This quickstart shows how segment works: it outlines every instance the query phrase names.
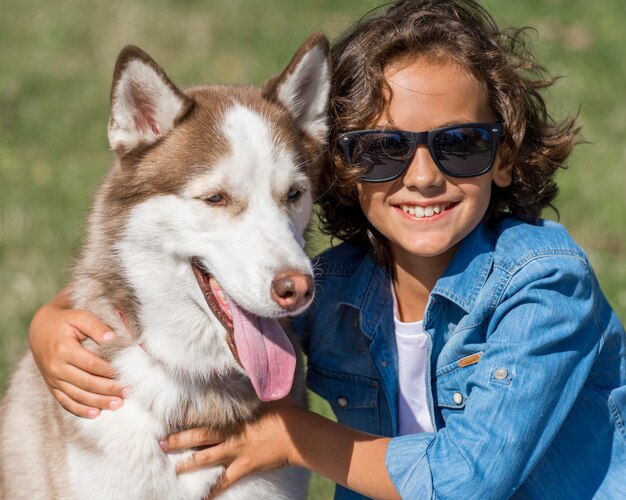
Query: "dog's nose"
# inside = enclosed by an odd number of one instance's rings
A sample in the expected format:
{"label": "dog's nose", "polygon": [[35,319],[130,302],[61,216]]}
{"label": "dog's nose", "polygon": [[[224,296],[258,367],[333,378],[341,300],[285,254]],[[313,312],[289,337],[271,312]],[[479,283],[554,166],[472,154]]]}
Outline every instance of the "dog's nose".
{"label": "dog's nose", "polygon": [[291,272],[284,272],[277,275],[275,280],[271,283],[271,295],[273,300],[282,308],[288,311],[293,311],[305,306],[310,302],[313,296],[313,280],[311,276],[303,274]]}

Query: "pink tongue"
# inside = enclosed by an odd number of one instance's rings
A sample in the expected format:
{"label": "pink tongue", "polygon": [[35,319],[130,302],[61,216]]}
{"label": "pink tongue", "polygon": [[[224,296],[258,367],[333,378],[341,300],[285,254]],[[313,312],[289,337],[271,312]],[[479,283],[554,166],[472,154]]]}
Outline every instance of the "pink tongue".
{"label": "pink tongue", "polygon": [[277,320],[268,318],[260,318],[246,311],[239,309],[233,301],[228,300],[232,315],[234,330],[234,338],[239,358],[250,379],[258,397],[262,401],[271,401],[281,399],[290,392],[294,376],[296,361],[295,353],[292,345]]}

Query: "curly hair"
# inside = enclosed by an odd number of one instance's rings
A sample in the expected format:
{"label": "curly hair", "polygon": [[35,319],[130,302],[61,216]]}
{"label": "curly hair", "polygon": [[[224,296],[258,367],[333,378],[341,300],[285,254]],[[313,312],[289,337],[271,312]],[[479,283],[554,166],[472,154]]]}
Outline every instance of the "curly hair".
{"label": "curly hair", "polygon": [[551,206],[559,191],[553,176],[562,167],[576,143],[579,130],[576,125],[576,115],[557,123],[549,114],[539,91],[552,85],[558,79],[549,77],[530,52],[526,34],[529,28],[500,30],[489,13],[474,0],[402,0],[390,5],[384,10],[376,9],[365,16],[334,43],[332,49],[333,71],[330,110],[331,129],[328,165],[322,176],[319,199],[321,228],[325,233],[371,250],[380,263],[389,263],[384,239],[367,220],[360,207],[356,190],[360,171],[346,163],[337,144],[337,134],[342,131],[369,128],[388,106],[389,89],[384,76],[385,69],[390,63],[415,56],[428,58],[434,62],[451,61],[468,71],[486,86],[488,101],[497,119],[505,124],[506,132],[499,147],[501,165],[511,169],[512,183],[506,188],[493,187],[490,205],[485,216],[490,224],[495,224],[506,214],[531,222],[537,220],[544,208]]}

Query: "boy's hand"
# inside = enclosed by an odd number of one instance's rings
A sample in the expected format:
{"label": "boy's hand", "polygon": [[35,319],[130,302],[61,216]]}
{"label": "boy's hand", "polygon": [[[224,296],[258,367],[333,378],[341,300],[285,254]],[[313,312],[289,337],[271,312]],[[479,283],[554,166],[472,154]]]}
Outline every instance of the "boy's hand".
{"label": "boy's hand", "polygon": [[261,413],[256,420],[242,425],[234,432],[229,434],[205,428],[192,429],[167,436],[160,444],[166,452],[201,447],[187,460],[177,465],[177,473],[188,472],[211,465],[223,465],[225,469],[218,483],[214,485],[208,495],[212,499],[243,477],[251,473],[287,466],[299,466],[318,473],[340,484],[371,498],[401,499],[388,474],[385,464],[386,453],[390,438],[370,434],[347,427],[300,407],[290,396],[281,400],[263,404]]}
{"label": "boy's hand", "polygon": [[299,412],[306,412],[290,396],[282,400],[264,404],[262,413],[256,421],[242,425],[238,431],[229,435],[205,428],[197,428],[170,435],[160,443],[165,452],[200,447],[206,447],[196,453],[188,460],[177,465],[177,473],[189,472],[206,466],[222,464],[226,467],[218,484],[213,487],[208,496],[212,497],[222,492],[236,481],[253,472],[293,465],[295,452],[291,438],[289,421],[297,421]]}
{"label": "boy's hand", "polygon": [[88,312],[68,309],[69,301],[64,290],[54,300],[40,308],[31,322],[29,333],[29,342],[36,363],[51,393],[64,408],[77,416],[93,418],[99,415],[101,409],[115,410],[123,405],[122,395],[123,389],[113,378],[115,373],[110,364],[82,346],[80,342],[88,337],[100,344],[114,338],[115,334],[97,318]]}

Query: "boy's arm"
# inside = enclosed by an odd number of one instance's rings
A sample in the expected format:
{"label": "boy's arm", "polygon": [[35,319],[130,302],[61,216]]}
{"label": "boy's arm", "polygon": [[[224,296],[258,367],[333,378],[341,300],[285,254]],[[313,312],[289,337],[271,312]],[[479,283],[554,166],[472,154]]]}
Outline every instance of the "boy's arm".
{"label": "boy's arm", "polygon": [[211,491],[211,496],[221,492],[243,477],[253,472],[290,465],[307,468],[351,489],[373,498],[400,498],[387,472],[385,464],[386,451],[390,438],[376,436],[349,428],[298,406],[292,399],[287,399],[265,404],[263,413],[257,421],[244,425],[239,432],[227,436],[209,429],[193,429],[170,436],[160,444],[166,451],[203,446],[210,446],[195,453],[190,460],[179,465],[178,472],[182,473],[213,464],[224,464],[226,469],[218,486]]}
{"label": "boy's arm", "polygon": [[64,408],[78,416],[94,418],[99,414],[101,409],[116,409],[122,405],[122,388],[112,379],[114,372],[110,364],[82,346],[81,341],[89,337],[99,344],[111,339],[115,336],[109,327],[88,312],[71,309],[70,293],[71,285],[65,288],[48,303],[41,307],[34,316],[29,329],[29,342],[34,359],[51,393]]}

